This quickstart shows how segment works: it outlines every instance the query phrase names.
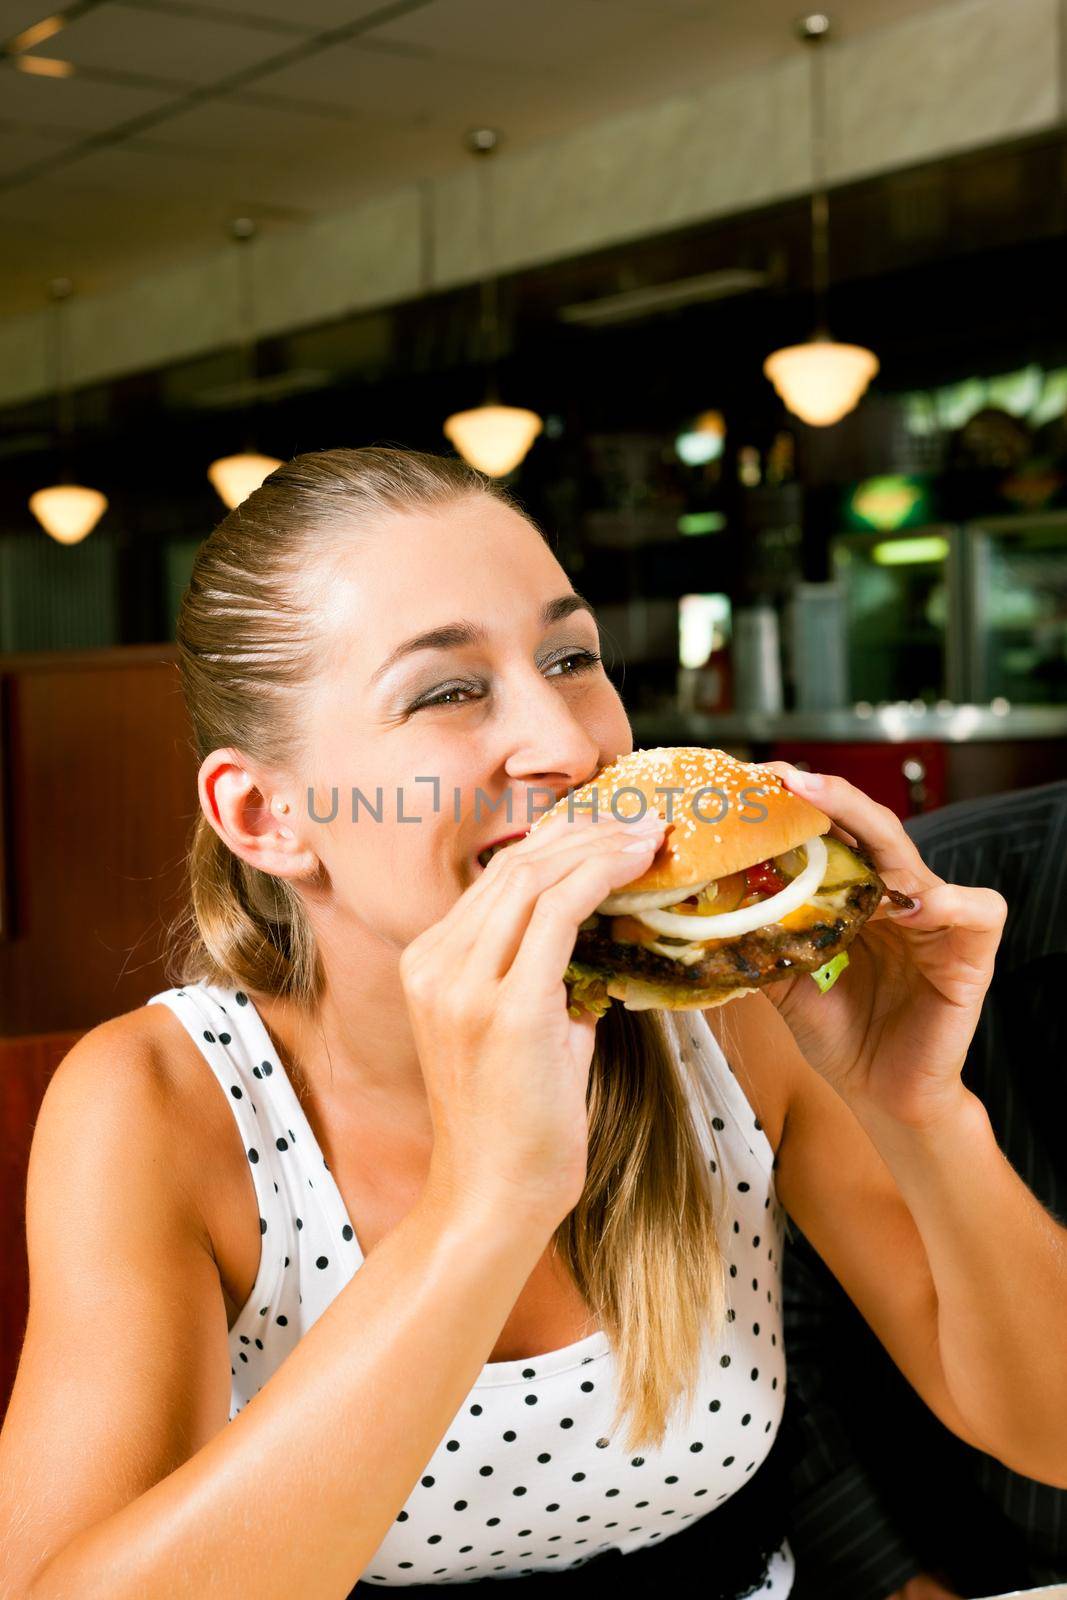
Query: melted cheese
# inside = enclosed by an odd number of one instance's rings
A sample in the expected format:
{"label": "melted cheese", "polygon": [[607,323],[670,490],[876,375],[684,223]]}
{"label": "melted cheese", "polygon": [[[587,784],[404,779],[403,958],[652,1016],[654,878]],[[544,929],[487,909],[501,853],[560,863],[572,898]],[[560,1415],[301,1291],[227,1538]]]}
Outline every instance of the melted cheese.
{"label": "melted cheese", "polygon": [[632,943],[648,947],[656,943],[659,936],[652,930],[648,928],[634,917],[626,915],[620,915],[611,919],[610,936],[615,943]]}
{"label": "melted cheese", "polygon": [[827,909],[813,904],[805,904],[792,913],[788,913],[779,920],[779,926],[791,930],[803,930],[814,926],[827,920]]}

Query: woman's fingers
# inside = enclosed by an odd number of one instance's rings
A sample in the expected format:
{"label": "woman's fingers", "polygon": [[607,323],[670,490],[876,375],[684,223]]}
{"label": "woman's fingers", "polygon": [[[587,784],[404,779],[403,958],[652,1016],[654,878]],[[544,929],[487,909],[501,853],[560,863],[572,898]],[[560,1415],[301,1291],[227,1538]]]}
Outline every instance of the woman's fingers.
{"label": "woman's fingers", "polygon": [[589,915],[606,895],[647,871],[664,836],[664,824],[652,829],[636,822],[612,827],[597,826],[579,838],[560,840],[553,849],[521,855],[505,851],[492,887],[479,903],[479,932],[470,947],[466,967],[501,979],[511,968],[541,898],[582,870],[577,887],[563,903],[578,904],[587,884],[601,885],[600,891],[570,928],[569,941],[555,981],[560,977],[572,952],[579,923]]}
{"label": "woman's fingers", "polygon": [[919,894],[924,886],[941,881],[927,868],[914,844],[893,811],[877,802],[843,778],[835,775],[802,772],[786,762],[771,761],[763,764],[778,774],[789,789],[826,813],[834,824],[846,830],[869,851],[880,875],[897,874],[905,881],[893,886]]}
{"label": "woman's fingers", "polygon": [[565,811],[543,821],[536,830],[496,854],[474,882],[470,884],[441,918],[418,937],[427,949],[446,942],[452,960],[468,953],[479,935],[488,906],[495,901],[502,878],[511,865],[521,860],[541,860],[561,852],[572,859],[588,853],[591,847],[590,839],[599,840],[623,836],[623,830],[632,830],[639,824],[629,821],[619,821],[609,814],[595,819],[587,812],[576,809],[569,818]]}
{"label": "woman's fingers", "polygon": [[987,984],[1007,912],[1007,902],[1000,893],[988,888],[935,882],[925,889],[912,910],[887,908],[886,919],[899,922],[904,929],[920,933],[945,933],[951,936],[951,949],[953,961],[973,970],[975,980]]}
{"label": "woman's fingers", "polygon": [[419,937],[427,947],[446,940],[454,951],[457,947],[457,939],[462,945],[464,929],[468,932],[467,945],[476,937],[478,924],[470,915],[492,889],[500,860],[511,851],[544,850],[564,840],[576,840],[579,830],[592,822],[587,813],[576,809],[573,814],[573,827],[568,826],[569,820],[565,812],[542,821],[533,839],[528,831],[523,838],[493,857],[477,878],[460,894],[446,913]]}
{"label": "woman's fingers", "polygon": [[540,892],[532,904],[515,958],[500,985],[520,1007],[531,1007],[535,1013],[555,997],[574,948],[576,929],[607,895],[646,871],[658,846],[655,835],[588,856],[549,887]]}
{"label": "woman's fingers", "polygon": [[[1003,897],[994,890],[946,883],[929,870],[896,814],[838,776],[802,773],[784,763],[767,763],[781,770],[783,781],[852,832],[868,850],[893,899],[911,898],[911,905],[883,903],[875,913],[875,919],[900,921],[901,928],[919,933],[950,933],[952,959],[973,971],[976,981],[987,984],[1008,908]],[[961,1002],[969,1003],[970,996],[960,993]]]}

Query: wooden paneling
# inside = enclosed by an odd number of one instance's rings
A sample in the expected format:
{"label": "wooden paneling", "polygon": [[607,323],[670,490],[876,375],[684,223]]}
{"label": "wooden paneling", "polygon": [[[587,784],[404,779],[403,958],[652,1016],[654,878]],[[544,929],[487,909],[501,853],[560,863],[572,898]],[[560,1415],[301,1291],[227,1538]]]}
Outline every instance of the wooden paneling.
{"label": "wooden paneling", "polygon": [[97,1022],[138,1006],[167,984],[162,968],[165,925],[180,907],[189,828],[197,810],[196,773],[172,645],[88,651],[0,655],[2,859],[6,870],[6,913],[0,938],[0,1214],[8,1225],[0,1258],[0,1410],[5,1406],[24,1334],[27,1302],[24,1214],[26,1170],[35,1122],[48,1080],[73,1042]]}
{"label": "wooden paneling", "polygon": [[5,1412],[25,1330],[28,1290],[25,1242],[25,1191],[28,1161],[33,1129],[47,1084],[60,1061],[80,1035],[76,1032],[0,1041],[0,1216],[5,1220],[4,1247],[0,1251],[0,1417]]}
{"label": "wooden paneling", "polygon": [[5,848],[8,880],[5,937],[0,938],[0,1037],[82,1029],[139,1005],[165,985],[162,964],[165,924],[179,910],[189,830],[198,808],[193,757],[172,645],[0,657],[0,684],[4,702]]}

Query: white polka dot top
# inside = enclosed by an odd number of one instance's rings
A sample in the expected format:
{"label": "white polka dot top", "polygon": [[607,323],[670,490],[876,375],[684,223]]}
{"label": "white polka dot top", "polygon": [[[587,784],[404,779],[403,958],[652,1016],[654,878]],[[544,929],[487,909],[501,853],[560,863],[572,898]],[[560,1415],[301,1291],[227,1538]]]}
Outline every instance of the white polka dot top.
{"label": "white polka dot top", "polygon": [[[780,1271],[784,1216],[775,1194],[770,1143],[701,1013],[667,1013],[690,1081],[704,1082],[714,1114],[714,1147],[704,1146],[710,1165],[724,1183],[720,1232],[728,1269],[728,1321],[720,1340],[706,1343],[691,1412],[679,1403],[661,1446],[633,1454],[609,1435],[614,1399],[614,1354],[601,1330],[571,1345],[528,1359],[486,1363],[361,1578],[381,1587],[456,1583],[570,1569],[613,1547],[625,1553],[663,1540],[713,1510],[746,1483],[768,1454],[783,1413],[786,1377],[780,1305]],[[241,1133],[258,1199],[262,1240],[257,1280],[229,1335],[232,1376],[231,1420],[264,1384],[360,1266],[363,1254],[345,1205],[260,1015],[247,995],[231,988],[198,982],[156,994],[148,1003],[165,1003],[186,1027],[212,1068]],[[763,1594],[777,1600],[791,1592],[795,1563],[786,1541],[773,1556]]]}

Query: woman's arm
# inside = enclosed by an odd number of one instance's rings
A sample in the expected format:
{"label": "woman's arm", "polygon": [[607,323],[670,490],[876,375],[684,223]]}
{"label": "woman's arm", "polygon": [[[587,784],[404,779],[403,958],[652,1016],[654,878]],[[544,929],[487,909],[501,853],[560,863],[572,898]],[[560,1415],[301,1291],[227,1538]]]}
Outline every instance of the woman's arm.
{"label": "woman's arm", "polygon": [[1067,1230],[1044,1209],[999,1150],[985,1107],[965,1089],[956,1108],[935,1126],[912,1130],[868,1106],[859,1111],[859,1120],[895,1179],[922,1238],[936,1290],[938,1347],[946,1384],[961,1413],[993,1454],[1014,1470],[1060,1489],[1067,1489]]}
{"label": "woman's arm", "polygon": [[884,1117],[858,1116],[803,1058],[787,1025],[767,998],[756,993],[705,1014],[766,1129],[774,1128],[776,1102],[786,1101],[784,1128],[776,1148],[776,1188],[782,1204],[847,1293],[903,1374],[943,1424],[969,1444],[994,1456],[1018,1473],[1067,1488],[1067,1360],[1064,1356],[1063,1309],[1067,1301],[1067,1232],[1044,1211],[998,1150],[984,1107],[961,1086],[958,1110],[936,1127],[918,1133]]}
{"label": "woman's arm", "polygon": [[174,1104],[145,1052],[124,1044],[118,1019],[86,1036],[60,1067],[49,1089],[34,1132],[28,1195],[31,1308],[26,1343],[0,1446],[0,1595],[5,1600],[153,1600],[248,1600],[340,1600],[360,1577],[492,1351],[496,1336],[552,1233],[514,1204],[467,1203],[434,1177],[410,1212],[374,1251],[256,1396],[227,1424],[230,1381],[224,1298],[199,1218],[187,1197],[189,1175],[175,1171]]}

